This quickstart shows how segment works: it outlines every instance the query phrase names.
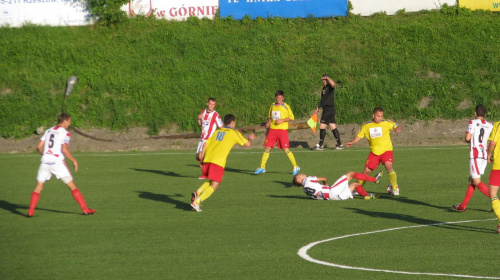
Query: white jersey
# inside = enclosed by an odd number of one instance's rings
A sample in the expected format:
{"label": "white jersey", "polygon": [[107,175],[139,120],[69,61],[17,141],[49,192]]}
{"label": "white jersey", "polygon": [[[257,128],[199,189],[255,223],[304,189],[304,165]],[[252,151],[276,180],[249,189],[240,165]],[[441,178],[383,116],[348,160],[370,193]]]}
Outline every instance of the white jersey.
{"label": "white jersey", "polygon": [[353,198],[352,193],[349,188],[348,178],[343,174],[332,186],[323,185],[318,181],[317,177],[313,176],[306,177],[303,181],[304,192],[310,197],[314,199],[323,200],[344,200]]}
{"label": "white jersey", "polygon": [[202,133],[201,134],[201,140],[206,140],[210,138],[215,130],[219,127],[223,127],[223,123],[220,116],[215,110],[211,112],[209,112],[205,108],[201,113],[203,116],[201,120]]}
{"label": "white jersey", "polygon": [[63,127],[54,126],[47,130],[41,138],[40,140],[44,142],[43,155],[41,159],[41,163],[53,163],[59,161],[64,161],[64,155],[62,152],[62,145],[69,145],[70,139],[70,133]]}
{"label": "white jersey", "polygon": [[493,125],[483,119],[474,119],[469,122],[467,129],[467,133],[471,134],[470,147],[470,159],[487,159],[487,155],[488,139],[493,129]]}
{"label": "white jersey", "polygon": [[328,193],[330,188],[326,185],[319,183],[318,178],[315,176],[309,176],[304,179],[302,183],[304,191],[310,198],[321,200],[325,200],[326,199],[323,195],[323,193]]}

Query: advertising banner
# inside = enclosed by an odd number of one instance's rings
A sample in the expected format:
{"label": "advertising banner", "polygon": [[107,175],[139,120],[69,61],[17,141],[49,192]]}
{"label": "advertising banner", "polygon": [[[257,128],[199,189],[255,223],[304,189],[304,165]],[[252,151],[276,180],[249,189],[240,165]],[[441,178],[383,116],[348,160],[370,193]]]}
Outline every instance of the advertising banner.
{"label": "advertising banner", "polygon": [[495,11],[500,11],[500,0],[459,0],[459,6],[468,8],[472,10],[478,10],[476,9]]}
{"label": "advertising banner", "polygon": [[86,9],[86,7],[78,0],[0,0],[0,26],[4,26],[19,27],[27,23],[30,23],[39,25],[62,26],[84,25],[90,23]]}
{"label": "advertising banner", "polygon": [[192,16],[200,18],[207,18],[212,19],[214,18],[219,6],[219,0],[178,0],[174,1],[166,0],[130,0],[128,4],[124,5],[121,9],[127,12],[129,16],[135,16],[139,15],[148,16],[153,15],[157,18],[171,20],[184,20]]}
{"label": "advertising banner", "polygon": [[220,17],[227,17],[231,16],[235,19],[239,20],[243,18],[247,15],[252,19],[259,17],[266,18],[273,17],[292,18],[296,18],[300,17],[304,18],[312,16],[317,17],[347,16],[347,0],[220,0]]}

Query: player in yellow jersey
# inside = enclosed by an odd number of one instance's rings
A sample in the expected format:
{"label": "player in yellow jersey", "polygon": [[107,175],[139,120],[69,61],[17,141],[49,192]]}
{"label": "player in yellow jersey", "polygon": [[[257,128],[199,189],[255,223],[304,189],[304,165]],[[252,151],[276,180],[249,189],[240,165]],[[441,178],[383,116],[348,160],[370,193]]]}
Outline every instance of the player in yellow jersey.
{"label": "player in yellow jersey", "polygon": [[224,127],[215,131],[211,137],[207,140],[206,144],[202,150],[200,156],[203,160],[203,166],[202,168],[203,176],[209,180],[202,185],[199,189],[192,193],[191,200],[191,205],[197,212],[201,212],[200,203],[212,195],[214,191],[218,189],[220,183],[223,177],[227,158],[231,150],[236,143],[242,146],[250,146],[255,137],[253,133],[249,135],[248,140],[242,136],[242,135],[239,131],[235,130],[236,120],[234,115],[229,114],[224,117]]}
{"label": "player in yellow jersey", "polygon": [[488,162],[493,164],[489,179],[489,193],[491,201],[491,205],[494,212],[498,219],[497,232],[500,235],[500,201],[498,197],[498,192],[500,184],[500,145],[497,144],[500,142],[500,122],[496,121],[493,126],[493,130],[489,138],[490,143],[488,149]]}
{"label": "player in yellow jersey", "polygon": [[277,143],[278,147],[283,150],[289,159],[293,167],[292,175],[296,175],[300,170],[300,168],[297,164],[293,154],[289,149],[288,122],[294,120],[294,115],[289,105],[284,102],[285,94],[282,90],[278,90],[275,94],[276,103],[271,104],[268,115],[268,120],[266,124],[266,128],[269,128],[264,144],[265,148],[262,158],[260,167],[253,173],[258,174],[266,173],[265,167],[270,155],[270,151]]}
{"label": "player in yellow jersey", "polygon": [[[384,119],[384,110],[377,106],[373,111],[372,120],[364,124],[355,138],[346,144],[346,148],[356,144],[361,139],[365,137],[368,140],[371,152],[369,154],[365,165],[364,174],[369,175],[381,163],[385,166],[391,184],[388,187],[387,191],[394,196],[399,196],[399,187],[397,183],[397,175],[393,168],[393,145],[390,136],[390,131],[392,130],[397,133],[401,131],[403,127],[392,121]],[[361,181],[359,182],[363,184],[365,182]]]}

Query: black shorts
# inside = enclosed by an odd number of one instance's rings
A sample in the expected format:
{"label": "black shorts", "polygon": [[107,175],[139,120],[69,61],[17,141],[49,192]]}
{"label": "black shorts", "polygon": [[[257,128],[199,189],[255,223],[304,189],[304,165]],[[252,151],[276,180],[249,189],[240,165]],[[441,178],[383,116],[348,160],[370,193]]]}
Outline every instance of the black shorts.
{"label": "black shorts", "polygon": [[327,108],[324,108],[321,116],[320,123],[324,124],[328,124],[332,123],[336,124],[335,115],[336,115],[336,111],[335,107],[331,108],[325,107]]}

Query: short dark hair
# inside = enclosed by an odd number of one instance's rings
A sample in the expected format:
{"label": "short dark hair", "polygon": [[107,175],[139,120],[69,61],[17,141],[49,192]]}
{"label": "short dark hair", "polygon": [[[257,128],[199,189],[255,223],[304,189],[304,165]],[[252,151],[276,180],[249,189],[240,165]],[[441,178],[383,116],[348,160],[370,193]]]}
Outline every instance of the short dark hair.
{"label": "short dark hair", "polygon": [[235,116],[231,114],[226,114],[224,117],[224,125],[226,126],[230,124],[232,122],[236,120]]}
{"label": "short dark hair", "polygon": [[384,110],[380,107],[375,107],[373,111],[373,114],[376,114],[378,112],[384,112]]}
{"label": "short dark hair", "polygon": [[216,99],[212,97],[210,97],[207,102],[214,101],[212,102],[216,102]]}
{"label": "short dark hair", "polygon": [[299,184],[297,181],[297,175],[299,174],[295,175],[292,179],[292,185],[298,187],[302,186],[302,184]]}
{"label": "short dark hair", "polygon": [[58,124],[59,124],[67,120],[71,119],[71,115],[70,115],[66,113],[61,113],[58,117]]}
{"label": "short dark hair", "polygon": [[285,96],[285,95],[284,91],[280,90],[277,90],[275,94],[275,96]]}
{"label": "short dark hair", "polygon": [[485,106],[481,105],[477,105],[475,111],[477,116],[480,117],[485,117],[487,112],[487,110]]}

